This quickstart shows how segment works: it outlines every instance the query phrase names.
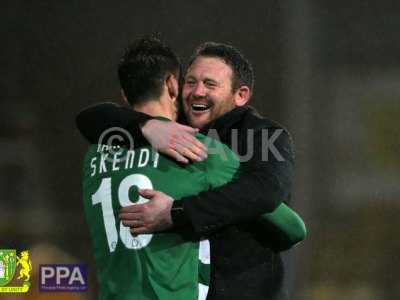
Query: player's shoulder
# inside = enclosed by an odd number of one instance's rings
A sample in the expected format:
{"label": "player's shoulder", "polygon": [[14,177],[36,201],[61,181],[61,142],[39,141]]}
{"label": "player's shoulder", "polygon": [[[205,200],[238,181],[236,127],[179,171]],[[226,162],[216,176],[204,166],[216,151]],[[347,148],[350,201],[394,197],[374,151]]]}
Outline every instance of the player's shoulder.
{"label": "player's shoulder", "polygon": [[97,144],[90,144],[90,145],[87,150],[85,154],[84,159],[85,160],[92,158],[94,156],[98,155],[100,151],[99,152],[99,147],[101,147],[101,145]]}
{"label": "player's shoulder", "polygon": [[195,136],[200,142],[205,143],[209,143],[213,141],[218,141],[218,139],[216,139],[213,137],[209,135],[205,135],[201,133],[196,133]]}
{"label": "player's shoulder", "polygon": [[206,146],[208,150],[208,157],[205,161],[206,166],[209,168],[211,167],[214,168],[219,166],[228,165],[236,167],[239,163],[239,159],[235,152],[234,152],[226,145],[220,141],[218,135],[214,136],[209,132],[208,136],[198,133],[196,134],[196,138]]}
{"label": "player's shoulder", "polygon": [[197,163],[203,166],[206,177],[205,177],[210,187],[214,188],[222,185],[233,179],[240,167],[240,161],[238,156],[226,145],[219,140],[218,137],[212,137],[209,132],[208,136],[201,134],[196,134],[196,138],[197,138],[207,147],[208,151],[208,157],[204,161]]}
{"label": "player's shoulder", "polygon": [[220,141],[219,136],[217,132],[216,131],[214,135],[212,131],[209,131],[208,135],[207,136],[203,134],[199,133],[196,133],[195,137],[201,142],[208,148],[213,147],[220,147],[227,151],[232,152],[232,150],[226,145]]}

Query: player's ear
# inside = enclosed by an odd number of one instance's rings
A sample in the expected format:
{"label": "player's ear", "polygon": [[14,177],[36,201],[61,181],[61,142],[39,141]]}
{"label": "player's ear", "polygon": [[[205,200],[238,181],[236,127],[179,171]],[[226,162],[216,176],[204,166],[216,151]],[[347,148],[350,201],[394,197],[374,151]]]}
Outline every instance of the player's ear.
{"label": "player's ear", "polygon": [[123,89],[120,90],[121,94],[121,97],[124,103],[125,104],[130,105],[130,104],[123,90]]}
{"label": "player's ear", "polygon": [[244,85],[240,87],[239,87],[235,93],[234,96],[234,101],[236,106],[243,106],[249,101],[251,94],[250,88],[248,86]]}
{"label": "player's ear", "polygon": [[178,84],[178,80],[176,78],[173,74],[169,74],[171,75],[168,75],[165,82],[166,82],[166,84],[168,91],[170,97],[175,100],[178,96],[179,88]]}

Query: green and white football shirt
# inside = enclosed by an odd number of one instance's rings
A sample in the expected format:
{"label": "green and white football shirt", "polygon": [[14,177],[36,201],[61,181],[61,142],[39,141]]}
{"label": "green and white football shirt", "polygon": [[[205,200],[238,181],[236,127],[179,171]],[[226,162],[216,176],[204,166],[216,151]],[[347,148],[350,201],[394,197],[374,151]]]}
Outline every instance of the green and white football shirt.
{"label": "green and white football shirt", "polygon": [[195,300],[198,296],[199,268],[199,242],[187,242],[180,235],[172,233],[163,233],[132,236],[128,227],[123,226],[118,217],[119,210],[127,205],[148,201],[138,195],[137,188],[147,188],[161,191],[177,199],[220,186],[232,180],[239,168],[238,158],[228,147],[208,137],[198,134],[197,138],[206,145],[214,149],[205,161],[184,166],[167,157],[160,155],[148,145],[131,150],[121,148],[118,152],[111,154],[105,145],[92,145],[84,159],[83,195],[85,211],[93,242],[100,288],[100,299],[167,300]]}

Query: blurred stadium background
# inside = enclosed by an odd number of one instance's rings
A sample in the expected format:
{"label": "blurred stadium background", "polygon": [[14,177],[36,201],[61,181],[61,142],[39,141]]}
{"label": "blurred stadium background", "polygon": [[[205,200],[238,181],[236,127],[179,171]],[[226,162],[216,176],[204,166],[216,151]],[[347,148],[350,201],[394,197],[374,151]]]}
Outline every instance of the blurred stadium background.
{"label": "blurred stadium background", "polygon": [[400,59],[400,4],[395,1],[210,1],[76,1],[14,1],[2,1],[1,17],[0,140],[0,248],[30,249],[35,272],[39,263],[85,262],[90,264],[90,292],[83,294],[39,294],[35,282],[29,295],[0,295],[0,299],[94,299],[96,294],[95,273],[90,241],[84,217],[81,195],[81,163],[87,145],[76,129],[74,122],[77,112],[85,106],[104,101],[118,101],[119,90],[116,73],[116,65],[124,47],[139,35],[157,32],[185,59],[200,42],[210,40],[231,43],[243,51],[255,67],[256,83],[252,104],[263,114],[284,124],[293,134],[297,150],[296,186],[292,203],[308,224],[309,236],[303,244],[285,254],[288,267],[287,285],[292,299],[309,300],[353,299],[357,300],[400,299],[399,266],[400,244],[398,240],[400,181]]}

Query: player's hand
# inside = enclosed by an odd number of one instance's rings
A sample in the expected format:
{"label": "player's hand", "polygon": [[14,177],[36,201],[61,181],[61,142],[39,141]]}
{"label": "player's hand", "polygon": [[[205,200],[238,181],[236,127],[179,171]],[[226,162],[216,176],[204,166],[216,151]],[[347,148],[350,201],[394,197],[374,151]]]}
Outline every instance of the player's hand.
{"label": "player's hand", "polygon": [[165,122],[153,119],[146,122],[142,129],[143,136],[149,141],[152,146],[160,152],[175,159],[176,161],[187,164],[189,160],[196,161],[201,161],[207,158],[207,147],[204,145],[194,137],[194,134],[198,132],[198,129],[183,125],[172,121],[170,122]]}
{"label": "player's hand", "polygon": [[172,226],[171,209],[173,201],[171,197],[161,192],[148,189],[139,189],[139,194],[145,198],[147,198],[151,201],[140,204],[136,204],[122,208],[119,215],[123,225],[131,228],[131,233],[136,235],[139,234],[152,233],[168,229]]}

